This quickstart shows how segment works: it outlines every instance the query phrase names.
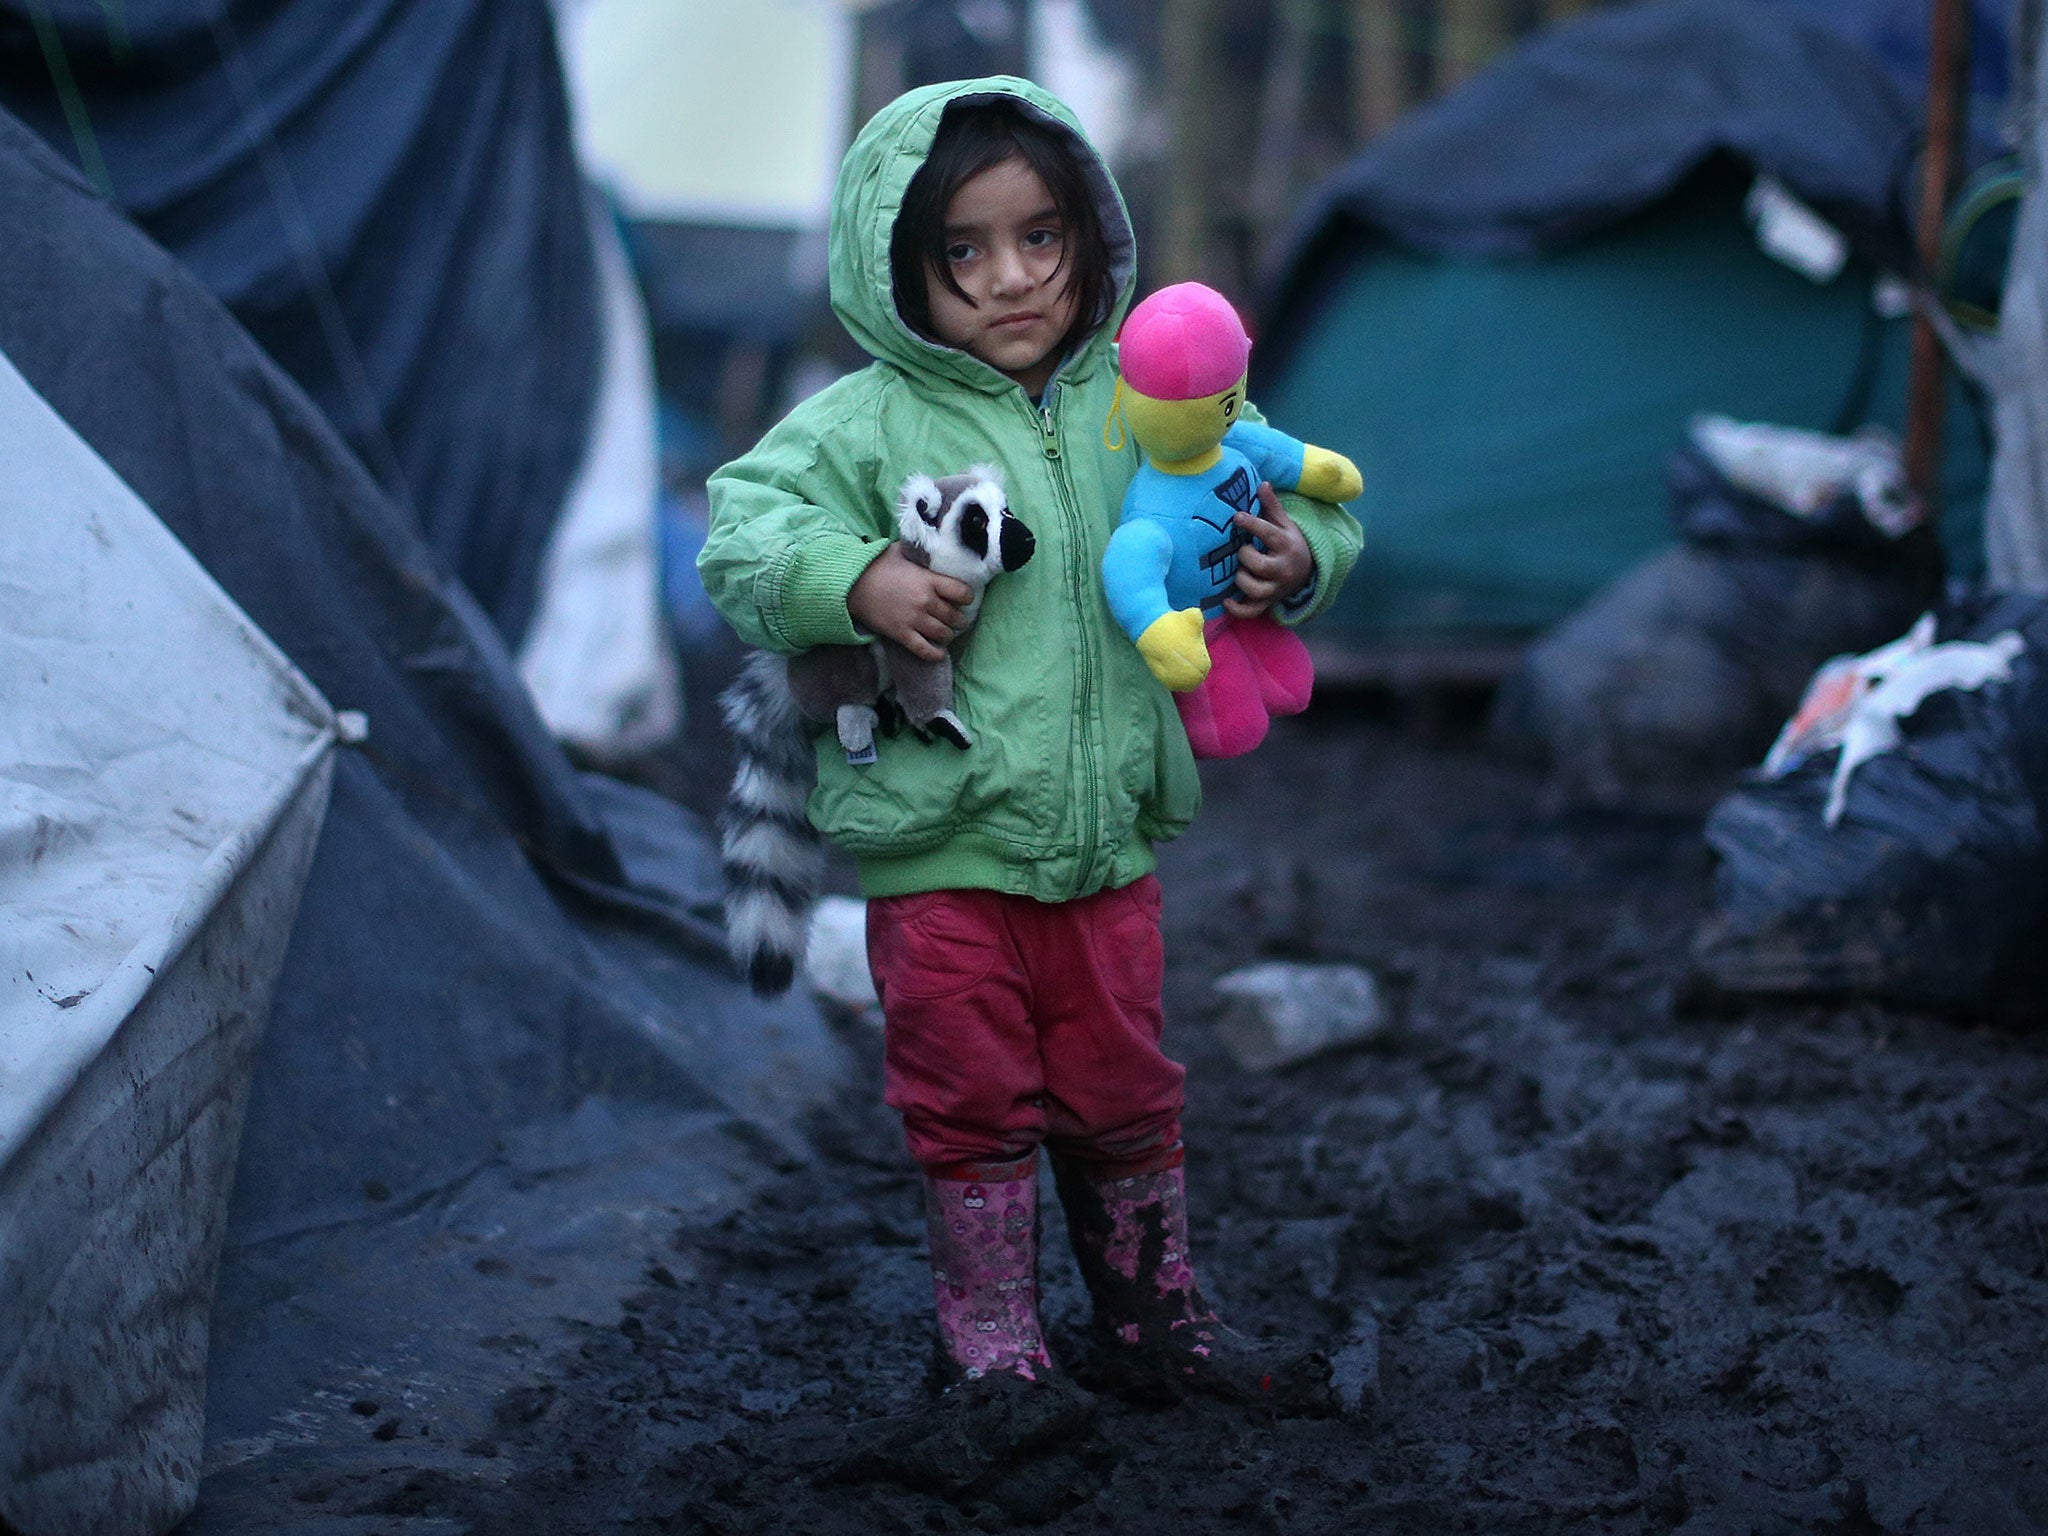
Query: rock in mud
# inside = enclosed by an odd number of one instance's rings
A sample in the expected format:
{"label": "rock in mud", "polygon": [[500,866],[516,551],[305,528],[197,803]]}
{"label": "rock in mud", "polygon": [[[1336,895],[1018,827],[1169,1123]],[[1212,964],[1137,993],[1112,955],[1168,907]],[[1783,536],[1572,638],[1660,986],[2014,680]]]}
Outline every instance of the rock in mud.
{"label": "rock in mud", "polygon": [[1384,1033],[1389,1020],[1373,975],[1359,966],[1272,962],[1238,969],[1217,979],[1215,989],[1227,1000],[1215,1027],[1218,1038],[1242,1065],[1253,1070],[1266,1070],[1298,1062],[1338,1046],[1358,1044]]}

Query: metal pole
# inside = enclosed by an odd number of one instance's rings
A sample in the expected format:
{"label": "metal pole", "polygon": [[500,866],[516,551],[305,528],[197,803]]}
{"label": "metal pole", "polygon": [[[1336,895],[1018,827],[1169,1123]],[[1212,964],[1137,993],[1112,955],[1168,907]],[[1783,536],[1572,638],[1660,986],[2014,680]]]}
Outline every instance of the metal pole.
{"label": "metal pole", "polygon": [[[1922,165],[1917,242],[1922,279],[1931,291],[1938,274],[1944,220],[1965,131],[1966,98],[1964,94],[1970,44],[1967,0],[1933,0],[1930,27],[1926,141]],[[1907,478],[1925,501],[1931,517],[1938,515],[1945,380],[1943,348],[1930,320],[1921,314],[1914,322],[1906,452]]]}

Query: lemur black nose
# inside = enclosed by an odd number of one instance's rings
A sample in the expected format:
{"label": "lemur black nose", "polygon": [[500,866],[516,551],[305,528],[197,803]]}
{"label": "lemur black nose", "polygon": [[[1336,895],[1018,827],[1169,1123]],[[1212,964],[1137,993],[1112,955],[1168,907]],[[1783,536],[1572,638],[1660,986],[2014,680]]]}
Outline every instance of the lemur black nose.
{"label": "lemur black nose", "polygon": [[1029,561],[1035,550],[1035,537],[1026,525],[1012,516],[1004,519],[999,544],[999,551],[1002,567],[1006,572],[1015,571]]}

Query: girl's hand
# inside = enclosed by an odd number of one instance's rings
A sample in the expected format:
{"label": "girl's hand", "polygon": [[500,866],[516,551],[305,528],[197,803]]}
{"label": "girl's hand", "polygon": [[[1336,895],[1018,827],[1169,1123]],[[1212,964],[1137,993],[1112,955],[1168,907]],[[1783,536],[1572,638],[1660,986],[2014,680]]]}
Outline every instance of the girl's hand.
{"label": "girl's hand", "polygon": [[966,584],[912,563],[903,555],[901,545],[893,542],[884,554],[870,563],[848,593],[847,608],[854,623],[868,632],[895,642],[926,662],[938,661],[965,621],[964,606],[974,595]]}
{"label": "girl's hand", "polygon": [[1265,614],[1277,603],[1285,602],[1300,593],[1314,576],[1314,561],[1305,538],[1287,512],[1270,484],[1262,482],[1257,492],[1262,516],[1239,512],[1234,519],[1238,526],[1256,537],[1263,549],[1248,543],[1238,550],[1237,594],[1225,600],[1223,607],[1233,617],[1250,618]]}

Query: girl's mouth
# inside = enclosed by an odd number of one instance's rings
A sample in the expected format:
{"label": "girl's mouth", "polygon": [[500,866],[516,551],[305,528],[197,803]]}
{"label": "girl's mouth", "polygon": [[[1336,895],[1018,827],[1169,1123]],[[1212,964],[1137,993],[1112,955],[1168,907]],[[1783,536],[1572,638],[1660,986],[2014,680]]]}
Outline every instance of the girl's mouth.
{"label": "girl's mouth", "polygon": [[991,328],[999,331],[1023,329],[1037,322],[1041,317],[1033,311],[1006,316],[993,322]]}

